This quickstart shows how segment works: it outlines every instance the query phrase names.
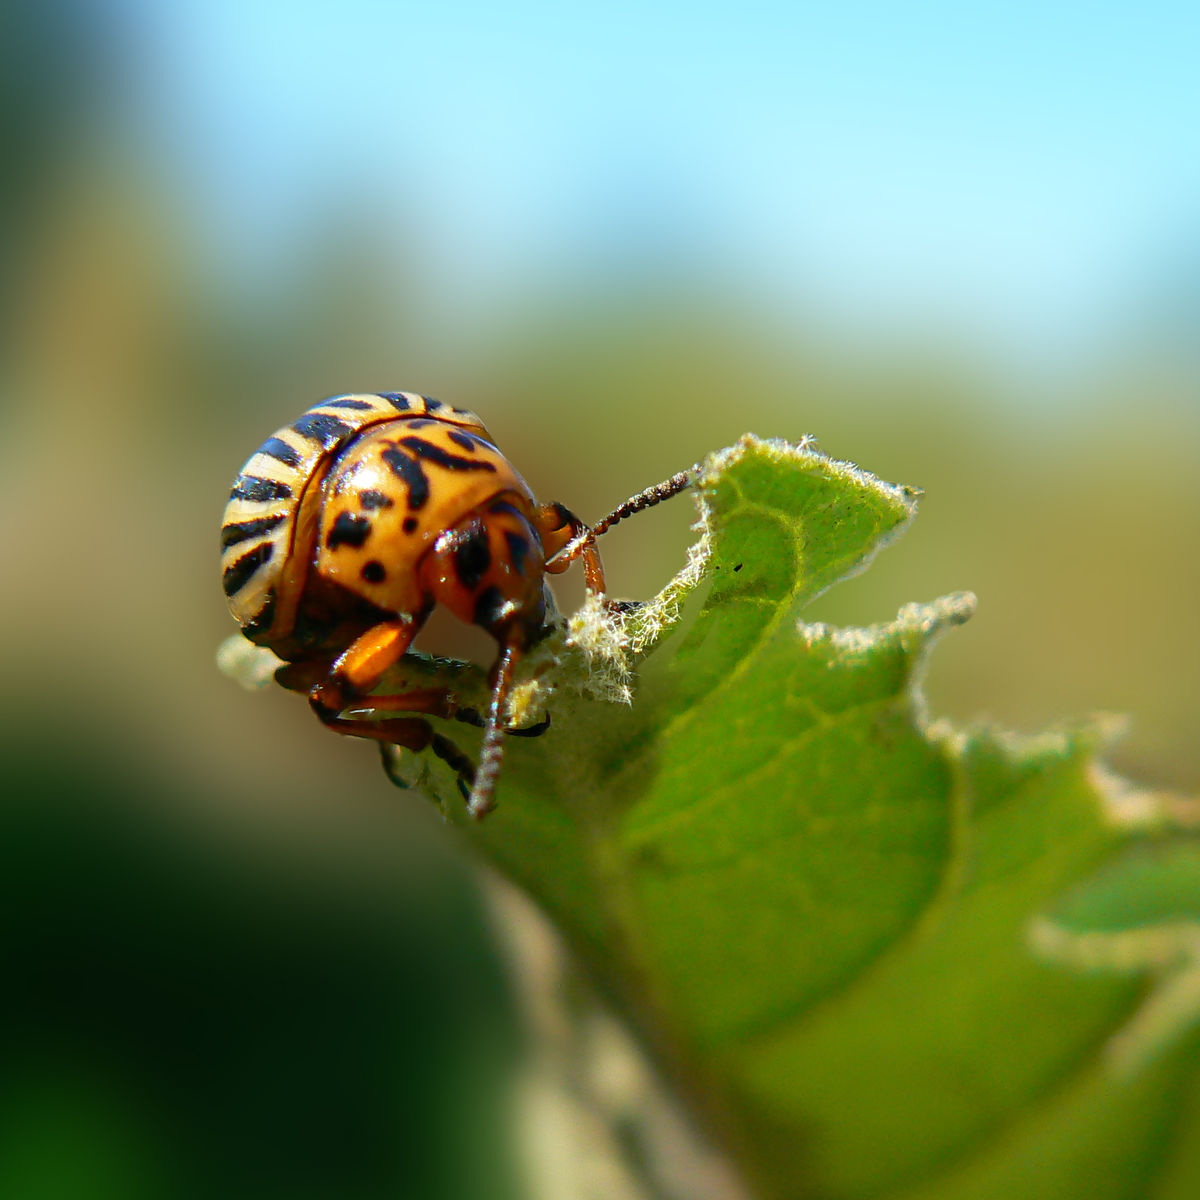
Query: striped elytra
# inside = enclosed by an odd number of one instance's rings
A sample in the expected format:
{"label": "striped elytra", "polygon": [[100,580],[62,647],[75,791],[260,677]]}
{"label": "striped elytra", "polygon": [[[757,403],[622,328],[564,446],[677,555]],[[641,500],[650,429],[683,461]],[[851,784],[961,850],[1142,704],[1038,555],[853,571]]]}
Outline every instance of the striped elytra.
{"label": "striped elytra", "polygon": [[[413,393],[344,394],[324,401],[270,436],[249,459],[233,484],[221,531],[222,581],[228,604],[246,637],[285,660],[275,677],[284,687],[304,693],[321,721],[338,732],[416,751],[430,750],[453,770],[474,817],[490,812],[506,733],[543,733],[549,718],[526,729],[508,729],[508,699],[522,655],[547,631],[552,601],[544,578],[581,558],[588,590],[604,595],[604,576],[594,534],[687,486],[686,473],[630,499],[592,531],[559,503],[540,504],[476,415]],[[438,606],[488,632],[498,644],[486,714],[460,705],[452,683],[380,695],[390,669],[404,657],[430,612]],[[456,719],[484,726],[477,767],[426,718]]]}
{"label": "striped elytra", "polygon": [[[303,587],[305,573],[293,559],[307,530],[298,529],[302,512],[313,507],[314,492],[344,449],[372,427],[389,426],[416,434],[413,424],[430,421],[455,433],[458,438],[492,442],[486,428],[474,414],[414,393],[395,393],[337,395],[316,405],[291,424],[275,431],[249,459],[234,483],[222,524],[222,581],[229,608],[250,638],[265,644],[289,634],[288,610],[294,619],[297,595],[281,596],[280,592]],[[420,455],[402,447],[408,493],[428,494],[430,483]],[[363,508],[375,510],[395,504],[395,485],[390,480],[387,490],[364,489]]]}

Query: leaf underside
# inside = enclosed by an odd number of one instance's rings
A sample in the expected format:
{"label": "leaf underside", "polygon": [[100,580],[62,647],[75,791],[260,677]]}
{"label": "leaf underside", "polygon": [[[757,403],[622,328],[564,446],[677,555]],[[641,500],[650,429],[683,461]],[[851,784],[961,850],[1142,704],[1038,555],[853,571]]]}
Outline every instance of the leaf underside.
{"label": "leaf underside", "polygon": [[[681,575],[612,634],[618,649],[596,649],[596,613],[532,668],[553,692],[550,734],[509,746],[497,813],[478,826],[464,820],[450,774],[425,763],[423,781],[493,864],[536,898],[762,1197],[1189,1197],[1200,1195],[1200,840],[1188,806],[1122,787],[1095,763],[1099,725],[1026,738],[929,722],[916,683],[932,640],[970,615],[973,599],[962,595],[904,608],[893,622],[853,631],[803,623],[802,606],[864,563],[913,516],[914,495],[806,448],[749,437],[701,465],[699,541]],[[607,673],[615,693],[636,676],[632,705],[587,697],[589,677]]]}

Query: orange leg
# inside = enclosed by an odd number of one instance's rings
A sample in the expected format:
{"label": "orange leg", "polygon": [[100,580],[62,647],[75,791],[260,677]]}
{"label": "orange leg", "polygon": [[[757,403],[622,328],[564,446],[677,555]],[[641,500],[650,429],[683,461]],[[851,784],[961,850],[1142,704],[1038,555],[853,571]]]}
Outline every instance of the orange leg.
{"label": "orange leg", "polygon": [[[399,745],[417,753],[428,748],[456,771],[458,787],[477,818],[491,809],[491,794],[502,753],[488,742],[505,733],[536,737],[548,728],[549,719],[522,730],[497,729],[493,723],[502,706],[512,674],[505,676],[504,690],[498,700],[494,693],[486,722],[475,710],[459,707],[450,688],[419,689],[392,695],[369,695],[384,673],[405,654],[422,621],[414,617],[379,624],[360,636],[337,658],[287,664],[276,672],[276,681],[290,690],[307,693],[314,711],[326,726],[345,735],[380,741],[385,771],[395,784],[405,786],[385,748]],[[467,755],[421,717],[388,717],[377,720],[377,714],[392,712],[422,713],[486,727],[480,765],[489,764],[484,776],[489,781],[482,799],[473,792],[477,772]]]}
{"label": "orange leg", "polygon": [[422,616],[407,616],[375,625],[356,639],[331,663],[326,677],[315,683],[309,693],[310,702],[323,722],[341,713],[353,700],[366,696],[378,684],[384,673],[404,655],[423,622]]}
{"label": "orange leg", "polygon": [[[347,735],[372,739],[386,745],[402,746],[419,753],[428,747],[455,770],[460,791],[467,797],[476,776],[471,762],[453,742],[436,732],[425,718],[413,717],[374,719],[374,713],[396,711],[420,712],[443,717],[455,716],[457,709],[450,689],[418,689],[408,693],[377,697],[368,695],[389,668],[407,652],[425,614],[380,623],[364,633],[331,663],[322,661],[289,665],[277,672],[277,680],[294,690],[307,690],[312,707],[325,726]],[[385,749],[384,768],[393,782],[403,783],[395,773]]]}
{"label": "orange leg", "polygon": [[[441,717],[456,716],[476,723],[480,717],[470,709],[459,710],[449,690],[429,689],[384,697],[365,696],[358,702],[346,700],[346,684],[337,681],[337,665],[345,660],[377,662],[380,658],[368,647],[358,658],[362,637],[338,660],[328,678],[342,690],[338,698],[343,702],[341,710],[330,710],[325,699],[329,685],[319,682],[310,693],[314,709],[328,726],[349,735],[372,738],[388,745],[401,745],[418,752],[428,747],[456,771],[459,790],[467,801],[468,813],[478,821],[494,808],[494,791],[503,758],[503,735],[509,731],[500,723],[513,681],[514,668],[524,648],[523,630],[511,630],[491,674],[491,693],[477,769],[455,744],[434,730],[423,718],[398,718],[372,719],[375,712],[403,710],[427,712]],[[383,749],[384,770],[395,783],[405,786],[395,769],[395,762]],[[549,724],[548,720],[528,729],[515,731],[530,737],[542,733]]]}
{"label": "orange leg", "polygon": [[[480,729],[486,722],[476,709],[459,705],[452,688],[415,689],[398,694],[368,695],[355,699],[348,699],[340,715],[357,719],[385,712],[422,713],[446,719],[453,719]],[[275,671],[275,679],[282,686],[292,691],[307,694],[328,678],[332,665],[331,660],[317,659],[287,664]],[[504,732],[510,736],[537,737],[546,732],[551,722],[549,714],[540,721],[525,727],[505,727]]]}

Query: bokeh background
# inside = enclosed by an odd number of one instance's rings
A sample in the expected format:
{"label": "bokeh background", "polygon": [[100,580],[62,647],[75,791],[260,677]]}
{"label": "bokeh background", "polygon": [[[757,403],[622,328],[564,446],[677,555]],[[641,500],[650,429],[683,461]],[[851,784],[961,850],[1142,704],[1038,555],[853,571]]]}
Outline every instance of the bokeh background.
{"label": "bokeh background", "polygon": [[[1155,786],[1194,791],[1200,778],[1200,497],[1200,11],[1185,3],[846,4],[628,5],[185,2],[51,0],[5,5],[0,20],[0,312],[0,529],[3,535],[4,772],[0,874],[5,981],[0,1000],[0,1196],[494,1197],[575,1196],[583,1169],[550,1171],[518,1124],[540,1027],[505,924],[428,806],[387,786],[369,747],[322,734],[295,696],[244,693],[215,672],[214,649],[231,630],[218,585],[216,532],[231,477],[262,438],[322,396],[345,390],[415,389],[479,411],[536,490],[590,517],[749,430],[768,436],[815,435],[826,451],[927,492],[917,524],[865,573],[821,598],[811,615],[841,624],[886,620],[903,603],[966,587],[980,595],[979,615],[937,650],[927,680],[934,712],[1030,729],[1100,709],[1130,715],[1131,731],[1111,752],[1117,768]],[[684,500],[615,532],[605,554],[617,592],[647,596],[682,564],[690,512]]]}

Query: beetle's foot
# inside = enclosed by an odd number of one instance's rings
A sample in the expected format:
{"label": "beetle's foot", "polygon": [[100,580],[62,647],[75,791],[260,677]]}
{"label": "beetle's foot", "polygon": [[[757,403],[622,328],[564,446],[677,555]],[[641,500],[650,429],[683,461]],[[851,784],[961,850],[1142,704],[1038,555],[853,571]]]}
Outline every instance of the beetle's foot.
{"label": "beetle's foot", "polygon": [[333,723],[347,706],[349,702],[346,688],[336,676],[331,675],[309,689],[309,704],[320,720],[327,725]]}
{"label": "beetle's foot", "polygon": [[378,742],[384,772],[393,785],[403,790],[412,790],[413,784],[400,773],[400,756],[395,747],[388,743]]}
{"label": "beetle's foot", "polygon": [[[531,737],[542,736],[550,726],[551,720],[549,713],[540,722],[524,727],[513,727],[507,728],[503,731],[510,736]],[[454,718],[477,728],[482,728],[485,724],[483,717],[474,709],[465,707],[457,709]]]}
{"label": "beetle's foot", "polygon": [[434,733],[430,743],[432,752],[456,772],[456,784],[464,799],[468,801],[475,779],[475,768],[470,759],[451,741],[438,733]]}

